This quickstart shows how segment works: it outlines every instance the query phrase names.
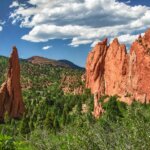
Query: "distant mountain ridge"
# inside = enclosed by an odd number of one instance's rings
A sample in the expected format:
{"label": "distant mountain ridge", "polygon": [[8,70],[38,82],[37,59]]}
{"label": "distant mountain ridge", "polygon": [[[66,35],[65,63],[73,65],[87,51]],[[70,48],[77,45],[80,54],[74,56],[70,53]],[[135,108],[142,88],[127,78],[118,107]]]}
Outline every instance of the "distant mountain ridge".
{"label": "distant mountain ridge", "polygon": [[31,57],[25,60],[33,64],[46,64],[58,67],[62,67],[76,69],[85,69],[81,67],[76,65],[73,63],[67,60],[55,60],[46,58],[39,56],[35,56]]}
{"label": "distant mountain ridge", "polygon": [[[44,57],[38,56],[33,56],[27,59],[24,59],[20,58],[20,61],[24,61],[34,64],[44,64],[51,65],[55,67],[61,67],[73,69],[78,69],[83,70],[86,68],[81,67],[77,65],[76,65],[70,61],[63,59],[65,60],[59,60],[49,59]],[[9,58],[5,56],[0,56],[0,58],[7,59]]]}

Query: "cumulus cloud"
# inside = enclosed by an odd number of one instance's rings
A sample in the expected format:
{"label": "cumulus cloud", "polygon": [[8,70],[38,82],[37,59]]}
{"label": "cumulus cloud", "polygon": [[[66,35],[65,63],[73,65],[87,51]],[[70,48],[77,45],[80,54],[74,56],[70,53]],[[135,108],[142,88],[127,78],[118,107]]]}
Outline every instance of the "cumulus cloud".
{"label": "cumulus cloud", "polygon": [[[139,34],[132,35],[128,34],[125,34],[121,35],[117,37],[119,41],[119,42],[123,44],[124,43],[131,44],[135,41],[134,40],[138,38]],[[110,41],[111,42],[115,39],[113,38],[111,38]],[[143,34],[143,33],[142,32],[142,34]]]}
{"label": "cumulus cloud", "polygon": [[46,50],[47,50],[53,47],[50,45],[46,45],[48,46],[45,46],[41,49]]}
{"label": "cumulus cloud", "polygon": [[131,44],[134,40],[138,38],[139,35],[135,35],[125,34],[124,35],[120,35],[118,38],[118,40],[122,43],[126,43]]}
{"label": "cumulus cloud", "polygon": [[142,6],[141,5],[135,6],[130,6],[126,3],[124,3],[114,0],[68,0],[70,1],[62,0],[30,0],[25,4],[19,5],[13,2],[10,7],[15,7],[15,9],[10,15],[13,24],[19,23],[21,28],[30,28],[29,33],[23,36],[22,39],[33,42],[46,42],[52,39],[72,39],[72,42],[67,45],[76,47],[82,44],[87,44],[94,43],[98,40],[102,40],[102,38],[106,37],[113,38],[118,36],[120,40],[128,44],[137,36],[133,33],[138,33],[143,32],[146,28],[150,27],[150,7]]}

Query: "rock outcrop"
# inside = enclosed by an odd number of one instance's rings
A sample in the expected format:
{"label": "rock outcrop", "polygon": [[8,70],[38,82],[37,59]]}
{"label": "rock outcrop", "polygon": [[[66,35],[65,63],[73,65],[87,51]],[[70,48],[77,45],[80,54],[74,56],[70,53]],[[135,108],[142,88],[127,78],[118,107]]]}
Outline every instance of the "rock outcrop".
{"label": "rock outcrop", "polygon": [[9,66],[7,75],[7,79],[6,80],[2,85],[0,89],[0,121],[3,122],[4,120],[4,113],[7,112],[8,112],[8,115],[12,118],[20,118],[24,112],[24,107],[21,90],[20,79],[20,68],[18,54],[16,47],[15,46],[9,60]]}
{"label": "rock outcrop", "polygon": [[62,78],[61,81],[60,87],[64,93],[65,94],[67,94],[80,95],[84,93],[84,87],[82,83],[81,85],[81,81],[84,82],[84,75],[82,75],[81,78],[79,78],[80,76],[74,75],[70,76],[72,75],[63,74],[61,78]]}
{"label": "rock outcrop", "polygon": [[99,115],[96,108],[100,109],[100,104],[96,101],[103,95],[110,95],[108,96],[116,95],[120,96],[120,100],[121,100],[129,104],[131,104],[134,99],[139,101],[143,103],[150,103],[150,87],[149,83],[150,79],[150,29],[146,31],[144,37],[140,36],[131,46],[130,52],[127,53],[125,45],[119,43],[117,38],[113,40],[113,42],[109,45],[107,45],[107,38],[103,41],[98,43],[95,47],[89,54],[87,59],[86,70],[86,87],[91,89],[92,94],[97,95],[97,98],[94,98],[94,114],[96,118],[102,113],[99,109]]}

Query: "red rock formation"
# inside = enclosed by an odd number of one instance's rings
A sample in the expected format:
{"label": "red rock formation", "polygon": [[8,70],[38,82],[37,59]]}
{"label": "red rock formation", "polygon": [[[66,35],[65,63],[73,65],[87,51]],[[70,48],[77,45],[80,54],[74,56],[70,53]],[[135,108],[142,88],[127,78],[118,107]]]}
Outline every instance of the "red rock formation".
{"label": "red rock formation", "polygon": [[105,59],[108,47],[107,44],[107,40],[106,38],[103,42],[99,42],[95,47],[89,54],[87,59],[86,70],[86,87],[91,89],[91,90],[93,94],[97,93],[99,98],[105,91],[104,73],[104,67]]}
{"label": "red rock formation", "polygon": [[6,82],[4,82],[1,87],[0,90],[0,122],[4,122],[4,117],[5,107],[5,103],[7,95],[7,86]]}
{"label": "red rock formation", "polygon": [[132,93],[134,98],[135,98],[143,103],[145,102],[149,103],[150,101],[150,85],[148,84],[150,79],[150,30],[148,30],[143,37],[139,37],[139,39],[134,42],[131,47],[130,53],[129,66],[130,70],[129,71],[129,77],[128,81],[129,83],[130,93]]}
{"label": "red rock formation", "polygon": [[24,111],[24,106],[21,92],[20,77],[20,68],[18,54],[16,47],[15,48],[14,46],[13,51],[9,60],[9,66],[8,70],[7,79],[2,85],[0,91],[0,115],[1,121],[2,121],[4,117],[4,113],[7,112],[8,112],[9,116],[13,118],[17,118],[21,117]]}
{"label": "red rock formation", "polygon": [[[107,93],[107,95],[124,94],[126,85],[126,81],[127,65],[127,54],[125,45],[120,45],[118,41],[118,39],[114,39],[112,43],[109,47],[107,52],[107,56],[105,58],[105,66],[104,64],[105,71],[104,75],[105,87],[105,93]],[[117,94],[116,92],[117,90]]]}
{"label": "red rock formation", "polygon": [[99,103],[99,100],[98,95],[96,92],[94,95],[94,112],[92,112],[93,116],[98,119],[104,111],[102,107],[101,103]]}
{"label": "red rock formation", "polygon": [[[98,94],[98,98],[99,98],[103,95],[116,95],[120,96],[122,101],[126,102],[130,105],[133,99],[134,99],[138,100],[143,103],[145,102],[149,103],[150,101],[150,85],[148,84],[150,80],[150,28],[145,34],[143,37],[141,35],[132,45],[129,54],[127,54],[125,45],[119,44],[118,40],[114,39],[112,43],[108,46],[107,45],[107,39],[102,42],[98,43],[94,49],[90,52],[87,59],[86,70],[86,87],[91,89],[92,94]],[[94,108],[94,115],[99,117],[101,113],[97,114],[96,109],[96,107],[100,105],[101,104],[97,103],[96,104]],[[130,98],[124,98],[128,95],[130,95]]]}

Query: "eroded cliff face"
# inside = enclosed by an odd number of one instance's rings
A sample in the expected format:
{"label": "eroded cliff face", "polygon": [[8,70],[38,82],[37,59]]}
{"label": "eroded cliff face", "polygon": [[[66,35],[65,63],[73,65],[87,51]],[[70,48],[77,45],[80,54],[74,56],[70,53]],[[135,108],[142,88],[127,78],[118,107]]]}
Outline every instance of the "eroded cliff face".
{"label": "eroded cliff face", "polygon": [[[127,53],[125,45],[119,43],[117,39],[114,39],[112,43],[108,47],[106,38],[103,42],[99,42],[95,47],[89,54],[87,59],[86,70],[86,87],[91,89],[91,93],[98,96],[94,96],[94,114],[97,119],[100,116],[101,112],[99,109],[100,105],[97,100],[103,95],[110,95],[108,96],[116,95],[121,96],[120,100],[125,102],[129,104],[135,99],[143,103],[145,102],[148,103],[150,102],[150,87],[149,83],[150,79],[150,29],[146,31],[144,37],[140,36],[131,46],[130,52]],[[99,113],[98,115],[96,108],[98,107]]]}
{"label": "eroded cliff face", "polygon": [[20,68],[18,54],[16,47],[15,46],[9,60],[9,66],[7,75],[7,79],[6,80],[2,85],[0,89],[0,121],[3,122],[4,120],[4,113],[7,112],[11,118],[20,118],[24,112],[24,107],[21,90],[20,79]]}
{"label": "eroded cliff face", "polygon": [[107,44],[107,39],[106,39],[102,42],[98,43],[95,47],[89,54],[87,59],[86,70],[86,87],[91,89],[92,93],[95,94],[95,93],[98,94],[98,97],[104,93],[105,93],[105,89],[104,74],[104,69],[105,59],[107,52],[108,47]]}

